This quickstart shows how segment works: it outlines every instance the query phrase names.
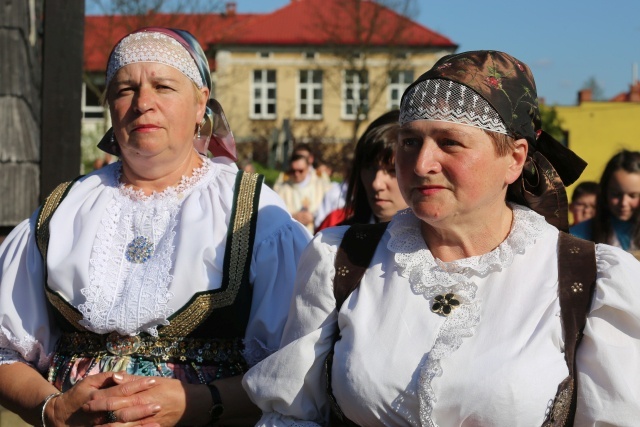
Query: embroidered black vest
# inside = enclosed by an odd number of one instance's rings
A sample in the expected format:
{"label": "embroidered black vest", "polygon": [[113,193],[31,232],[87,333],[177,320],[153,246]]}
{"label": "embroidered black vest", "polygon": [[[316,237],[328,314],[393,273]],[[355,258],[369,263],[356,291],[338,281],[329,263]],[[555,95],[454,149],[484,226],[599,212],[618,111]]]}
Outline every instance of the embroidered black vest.
{"label": "embroidered black vest", "polygon": [[[257,221],[258,207],[263,176],[239,171],[236,178],[232,211],[227,234],[222,283],[219,289],[198,292],[179,310],[168,318],[170,324],[158,327],[158,338],[144,333],[134,337],[121,336],[116,333],[98,334],[89,331],[80,324],[83,315],[59,294],[50,288],[45,277],[45,290],[52,313],[63,334],[57,345],[56,353],[78,357],[98,357],[102,355],[133,356],[173,363],[204,365],[209,364],[224,365],[222,376],[238,375],[248,368],[241,354],[252,301],[252,284],[248,281]],[[36,240],[45,263],[49,237],[49,223],[54,212],[75,181],[59,185],[49,196],[41,208],[36,225]]]}

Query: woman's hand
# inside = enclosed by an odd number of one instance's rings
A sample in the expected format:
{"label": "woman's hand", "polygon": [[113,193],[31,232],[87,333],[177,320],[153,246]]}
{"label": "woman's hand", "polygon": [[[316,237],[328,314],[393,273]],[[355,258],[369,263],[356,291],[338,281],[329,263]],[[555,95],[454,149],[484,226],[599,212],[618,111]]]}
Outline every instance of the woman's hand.
{"label": "woman's hand", "polygon": [[[102,415],[100,425],[147,425],[154,424],[159,426],[192,425],[205,425],[208,420],[208,410],[211,405],[211,398],[205,386],[187,384],[175,379],[156,377],[144,377],[119,373],[113,378],[117,385],[113,387],[101,389],[92,393],[91,400],[82,407],[88,414]],[[108,411],[112,411],[117,421],[108,423],[104,415]]]}
{"label": "woman's hand", "polygon": [[54,398],[47,406],[45,416],[47,427],[56,425],[77,426],[95,425],[103,422],[105,414],[89,413],[83,410],[83,406],[90,401],[93,394],[101,389],[112,387],[116,385],[113,372],[106,372],[89,376],[77,383],[67,391],[59,396]]}

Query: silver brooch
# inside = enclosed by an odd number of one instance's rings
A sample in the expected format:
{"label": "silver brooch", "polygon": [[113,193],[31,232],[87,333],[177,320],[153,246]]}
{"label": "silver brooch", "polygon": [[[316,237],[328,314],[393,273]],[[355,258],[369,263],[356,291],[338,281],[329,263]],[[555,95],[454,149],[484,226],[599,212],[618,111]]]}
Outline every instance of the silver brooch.
{"label": "silver brooch", "polygon": [[149,260],[153,253],[153,245],[146,236],[137,236],[127,245],[126,252],[125,256],[128,261],[133,263],[140,264],[144,263]]}

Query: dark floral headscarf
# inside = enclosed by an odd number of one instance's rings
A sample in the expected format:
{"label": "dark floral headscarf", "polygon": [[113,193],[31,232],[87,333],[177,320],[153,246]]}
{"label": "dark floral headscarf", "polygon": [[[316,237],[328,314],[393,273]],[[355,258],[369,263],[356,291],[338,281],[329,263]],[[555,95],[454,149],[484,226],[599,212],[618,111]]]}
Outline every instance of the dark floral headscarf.
{"label": "dark floral headscarf", "polygon": [[541,129],[541,121],[534,78],[528,66],[524,63],[505,53],[497,51],[471,51],[443,57],[428,71],[419,77],[404,93],[403,97],[417,84],[426,80],[450,80],[470,88],[487,101],[499,113],[511,137],[527,139],[529,146],[529,154],[521,177],[509,187],[507,198],[511,201],[528,206],[544,216],[548,222],[564,231],[568,231],[568,204],[565,187],[575,182],[587,165],[584,161]]}

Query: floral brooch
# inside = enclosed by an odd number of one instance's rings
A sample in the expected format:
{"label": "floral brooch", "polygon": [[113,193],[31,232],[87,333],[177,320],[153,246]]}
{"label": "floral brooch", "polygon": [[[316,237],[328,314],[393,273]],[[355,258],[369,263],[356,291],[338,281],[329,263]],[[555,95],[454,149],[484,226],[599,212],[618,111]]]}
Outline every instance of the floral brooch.
{"label": "floral brooch", "polygon": [[454,308],[457,308],[460,304],[459,300],[458,300],[456,295],[452,293],[447,293],[447,294],[435,296],[431,309],[432,312],[445,316],[445,317],[450,315]]}

